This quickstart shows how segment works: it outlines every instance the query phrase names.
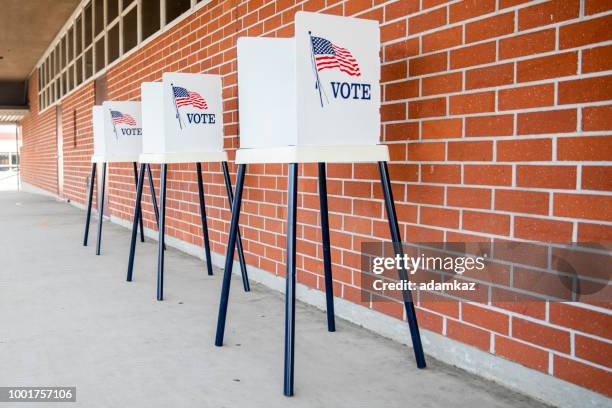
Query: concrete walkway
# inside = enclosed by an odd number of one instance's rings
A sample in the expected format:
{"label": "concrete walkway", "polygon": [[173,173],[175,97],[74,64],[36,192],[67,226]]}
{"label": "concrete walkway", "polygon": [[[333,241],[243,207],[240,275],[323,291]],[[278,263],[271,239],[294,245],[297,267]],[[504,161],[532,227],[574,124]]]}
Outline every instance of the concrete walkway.
{"label": "concrete walkway", "polygon": [[[45,197],[26,193],[0,192],[0,386],[77,386],[77,403],[51,404],[55,407],[210,407],[386,407],[538,407],[542,405],[526,397],[428,358],[428,369],[417,370],[410,349],[339,319],[337,333],[327,333],[324,312],[298,303],[297,308],[295,398],[282,397],[284,301],[281,294],[254,283],[250,294],[243,293],[238,276],[234,281],[224,348],[213,346],[222,272],[216,269],[213,277],[206,276],[202,261],[170,248],[166,256],[166,301],[155,301],[156,243],[149,239],[138,246],[134,282],[125,282],[129,237],[127,229],[105,222],[101,257],[94,256],[95,228],[93,221],[89,247],[82,247],[83,212],[67,204]],[[2,406],[25,407],[22,402]]]}

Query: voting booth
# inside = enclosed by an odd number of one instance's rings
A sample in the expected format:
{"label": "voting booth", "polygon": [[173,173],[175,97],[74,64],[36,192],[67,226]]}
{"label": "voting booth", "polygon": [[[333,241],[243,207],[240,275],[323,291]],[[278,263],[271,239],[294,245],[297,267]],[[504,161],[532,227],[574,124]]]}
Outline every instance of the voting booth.
{"label": "voting booth", "polygon": [[[387,165],[389,155],[387,145],[380,145],[380,35],[378,21],[302,12],[295,15],[295,37],[290,39],[272,38],[239,38],[237,47],[240,130],[240,147],[236,154],[238,169],[228,248],[233,248],[239,217],[246,167],[249,163],[289,163],[288,196],[285,334],[285,360],[284,395],[293,396],[294,364],[297,177],[299,163],[318,163],[318,174],[328,327],[328,331],[335,331],[329,228],[326,185],[326,162],[377,162],[379,169],[392,240],[397,254],[402,254],[401,239],[394,204]],[[227,251],[215,344],[222,347],[224,335],[233,261],[233,250]],[[407,291],[404,300],[418,368],[426,367],[412,296]],[[406,271],[400,270],[400,278],[407,278]]]}
{"label": "voting booth", "polygon": [[[135,180],[137,180],[137,168],[136,163],[142,150],[142,127],[140,102],[126,101],[106,101],[100,106],[94,106],[92,110],[94,153],[92,157],[92,166],[83,246],[87,246],[94,188],[98,164],[102,165],[101,185],[99,189],[98,212],[98,226],[96,250],[96,255],[100,254],[102,223],[104,206],[105,184],[107,164],[133,162]],[[141,235],[141,241],[144,241],[142,219],[139,220]]]}
{"label": "voting booth", "polygon": [[[141,175],[137,184],[137,194],[134,220],[139,218],[143,179],[142,170],[146,164],[161,164],[160,188],[159,235],[157,300],[163,301],[165,219],[167,171],[168,164],[177,163],[196,163],[196,170],[205,255],[208,274],[213,274],[203,188],[201,162],[220,162],[223,170],[230,208],[232,204],[233,195],[227,163],[228,155],[223,149],[223,114],[221,77],[217,75],[178,73],[163,73],[161,82],[146,82],[141,84],[141,94],[143,129],[142,154],[138,157],[141,164]],[[134,221],[128,265],[127,280],[132,281],[137,225]],[[237,239],[237,244],[245,292],[250,290],[241,240]]]}

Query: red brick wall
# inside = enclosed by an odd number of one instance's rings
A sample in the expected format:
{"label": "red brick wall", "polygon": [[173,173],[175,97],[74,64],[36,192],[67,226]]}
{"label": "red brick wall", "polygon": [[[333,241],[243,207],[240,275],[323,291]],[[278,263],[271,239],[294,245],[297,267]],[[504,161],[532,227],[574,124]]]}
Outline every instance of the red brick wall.
{"label": "red brick wall", "polygon": [[[518,240],[551,241],[610,241],[612,237],[612,138],[609,133],[612,128],[612,3],[605,1],[443,0],[354,1],[314,0],[296,3],[291,0],[237,2],[215,0],[108,71],[109,99],[138,99],[140,82],[158,80],[165,71],[207,72],[223,75],[225,147],[232,152],[239,144],[235,39],[240,36],[293,36],[293,13],[300,10],[360,16],[380,20],[382,40],[382,141],[390,146],[392,161],[390,167],[403,235],[408,241]],[[535,302],[526,306],[421,302],[418,309],[421,326],[427,329],[598,392],[612,395],[612,308],[607,304],[594,305]],[[360,243],[389,237],[375,165],[342,165],[328,165],[330,218],[336,296],[402,319],[402,304],[395,302],[362,302],[359,294]],[[244,246],[249,264],[283,277],[284,273],[286,165],[249,166],[241,220]],[[316,169],[312,164],[300,166],[298,226],[298,282],[323,289]],[[169,166],[167,234],[202,246],[194,164]],[[78,202],[85,199],[84,178],[88,173],[88,156],[92,151],[90,114],[92,86],[89,82],[62,104],[78,107],[78,148],[67,162],[66,194]],[[52,146],[53,114],[37,115],[34,96],[31,115],[24,123],[24,180],[54,191],[53,177],[42,178],[43,165],[50,167],[47,146]],[[213,251],[224,255],[229,219],[220,166],[204,164],[204,177]],[[129,220],[134,196],[132,169],[126,165],[110,166],[110,209],[114,215]],[[148,195],[145,207],[146,226],[156,228]],[[64,139],[73,138],[71,124],[64,124]]]}

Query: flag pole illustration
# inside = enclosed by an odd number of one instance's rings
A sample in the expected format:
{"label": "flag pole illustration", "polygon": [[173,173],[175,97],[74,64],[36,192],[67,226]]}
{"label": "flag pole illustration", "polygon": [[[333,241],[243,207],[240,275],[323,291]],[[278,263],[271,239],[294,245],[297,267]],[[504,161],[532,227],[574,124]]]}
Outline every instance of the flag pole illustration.
{"label": "flag pole illustration", "polygon": [[314,54],[314,50],[313,39],[311,31],[308,32],[310,39],[311,57],[313,69],[315,74],[316,80],[315,85],[315,89],[317,89],[319,93],[321,107],[323,107],[323,105],[322,90],[317,68],[316,63],[316,59]]}
{"label": "flag pole illustration", "polygon": [[115,120],[113,116],[113,112],[112,109],[109,109],[109,110],[111,117],[111,121],[113,125],[114,135],[115,133],[116,140],[118,140],[118,135],[116,129]]}
{"label": "flag pole illustration", "polygon": [[176,117],[179,123],[180,128],[182,131],[182,124],[179,112],[178,107],[176,103],[176,94],[174,85],[171,83],[172,90],[173,96],[173,101],[175,106],[176,112]]}

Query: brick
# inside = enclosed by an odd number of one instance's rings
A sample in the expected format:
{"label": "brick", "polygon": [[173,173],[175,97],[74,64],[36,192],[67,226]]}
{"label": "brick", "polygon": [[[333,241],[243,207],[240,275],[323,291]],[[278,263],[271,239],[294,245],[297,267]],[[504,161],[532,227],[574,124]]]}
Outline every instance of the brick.
{"label": "brick", "polygon": [[461,45],[463,41],[463,26],[457,26],[422,36],[422,47],[424,53],[429,52],[436,51]]}
{"label": "brick", "polygon": [[608,100],[612,99],[612,75],[607,76],[598,77],[559,82],[558,89],[558,103],[562,104],[581,103]]}
{"label": "brick", "polygon": [[406,119],[406,103],[402,102],[403,103],[385,104],[381,106],[381,121],[385,122],[395,120],[402,120]]}
{"label": "brick", "polygon": [[578,17],[580,10],[580,0],[554,0],[518,10],[518,26],[519,30],[525,30],[540,26],[552,24],[572,19]]}
{"label": "brick", "polygon": [[612,105],[606,105],[608,106],[586,107],[582,109],[582,130],[589,131],[612,130]]}
{"label": "brick", "polygon": [[547,193],[522,190],[495,190],[495,208],[496,210],[520,213],[524,213],[545,215],[548,214],[549,204],[549,194]]}
{"label": "brick", "polygon": [[450,209],[422,206],[420,210],[420,223],[422,224],[435,226],[449,228],[459,228],[459,211]]}
{"label": "brick", "polygon": [[495,41],[464,47],[450,51],[450,65],[451,69],[455,69],[478,65],[494,62],[496,58],[496,46]]}
{"label": "brick", "polygon": [[[398,182],[402,181],[407,182],[414,182],[418,181],[418,166],[401,163],[389,163],[389,169],[391,180]],[[377,166],[373,166],[372,171],[368,173],[370,174],[372,179],[379,180],[378,169],[374,168]],[[355,177],[357,177],[357,168]]]}
{"label": "brick", "polygon": [[612,70],[612,45],[593,48],[582,50],[582,73],[589,73],[603,71]]}
{"label": "brick", "polygon": [[419,93],[419,85],[418,80],[409,80],[407,81],[399,82],[385,85],[385,100],[388,101],[404,99],[418,97]]}
{"label": "brick", "polygon": [[439,27],[446,24],[447,18],[447,9],[443,7],[418,15],[409,18],[408,22],[409,34],[413,34]]}
{"label": "brick", "polygon": [[612,9],[612,3],[608,0],[586,0],[585,9],[585,14],[588,15],[596,14],[602,12]]}
{"label": "brick", "polygon": [[345,12],[347,16],[350,16],[368,9],[372,7],[372,0],[347,0],[345,4]]}
{"label": "brick", "polygon": [[491,190],[487,189],[456,187],[449,187],[447,193],[447,205],[457,207],[484,209],[491,209],[491,196],[492,198]]}
{"label": "brick", "polygon": [[420,243],[427,242],[434,242],[434,243],[443,241],[444,234],[442,231],[434,229],[408,225],[406,229],[407,241]]}
{"label": "brick", "polygon": [[549,29],[540,31],[514,36],[509,38],[501,39],[499,42],[499,58],[502,59],[514,58],[529,55],[547,52],[555,49],[555,29]]}
{"label": "brick", "polygon": [[605,243],[606,247],[608,250],[612,249],[608,243],[612,242],[612,226],[603,225],[586,223],[578,223],[578,242],[585,243],[596,243],[600,242]]}
{"label": "brick", "polygon": [[576,52],[571,52],[567,53],[559,54],[517,62],[517,82],[527,82],[573,75],[577,74],[578,62],[578,57]]}
{"label": "brick", "polygon": [[438,186],[424,185],[418,184],[420,185],[409,185],[407,192],[407,199],[409,202],[413,202],[425,204],[442,205],[444,200],[444,188]]}
{"label": "brick", "polygon": [[445,158],[445,143],[440,142],[436,142],[428,143],[418,142],[420,143],[410,143],[408,146],[408,160],[413,161],[443,161]]}
{"label": "brick", "polygon": [[549,353],[546,351],[505,337],[495,336],[495,354],[505,358],[519,363],[530,368],[546,373],[548,372],[548,367]]}
{"label": "brick", "polygon": [[512,184],[512,167],[507,165],[464,165],[464,184],[481,185],[486,185],[509,186]]}
{"label": "brick", "polygon": [[500,0],[499,3],[499,8],[501,9],[511,7],[522,4],[532,1],[533,0]]}
{"label": "brick", "polygon": [[413,140],[419,139],[419,124],[416,122],[403,122],[401,123],[397,123],[385,124],[385,141]]}
{"label": "brick", "polygon": [[555,193],[553,204],[553,216],[607,221],[612,221],[612,213],[609,208],[612,208],[612,196],[593,195],[583,194],[577,194]]}
{"label": "brick", "polygon": [[488,161],[492,160],[493,152],[493,143],[490,141],[463,141],[459,142],[448,142],[448,160],[453,161]]}
{"label": "brick", "polygon": [[466,344],[476,347],[485,351],[489,351],[490,343],[490,333],[481,329],[452,320],[447,320],[446,333],[448,337],[458,340]]}
{"label": "brick", "polygon": [[516,185],[519,187],[556,189],[575,189],[577,173],[575,166],[553,166],[531,165],[518,165],[516,169]]}
{"label": "brick", "polygon": [[384,83],[390,81],[402,79],[406,78],[408,73],[408,65],[406,61],[399,61],[394,63],[382,65],[381,68],[381,82]]}
{"label": "brick", "polygon": [[407,40],[387,45],[384,48],[385,61],[388,62],[392,61],[397,60],[405,59],[409,57],[414,56],[419,54],[419,38],[413,38]]}
{"label": "brick", "polygon": [[572,132],[576,131],[577,125],[577,113],[575,109],[569,109],[567,110],[558,110],[523,113],[519,113],[517,120],[517,135],[557,133]]}
{"label": "brick", "polygon": [[427,77],[422,79],[422,90],[423,96],[448,93],[458,92],[462,90],[462,75],[459,71],[455,73],[452,73]]}
{"label": "brick", "polygon": [[559,28],[559,49],[565,49],[587,45],[612,39],[612,32],[609,28],[612,24],[612,15],[608,15],[603,17],[567,25]]}
{"label": "brick", "polygon": [[585,161],[608,161],[612,160],[612,136],[594,136],[592,137],[584,136],[578,137],[565,137],[557,140],[557,156],[558,160]]}
{"label": "brick", "polygon": [[467,43],[485,40],[485,39],[497,37],[509,34],[514,31],[514,12],[510,12],[508,13],[500,14],[487,18],[466,24],[466,32],[465,37]]}
{"label": "brick", "polygon": [[403,19],[398,21],[384,25],[380,26],[380,32],[381,42],[384,43],[405,37],[407,29],[406,26],[406,21]]}
{"label": "brick", "polygon": [[479,93],[475,93],[455,95],[449,98],[450,110],[450,114],[454,115],[459,114],[479,113],[484,112],[490,112],[495,110],[495,92],[481,92]]}
{"label": "brick", "polygon": [[514,237],[542,242],[570,243],[572,240],[572,235],[573,227],[572,223],[553,220],[522,217],[515,217],[514,222]]}
{"label": "brick", "polygon": [[576,305],[561,303],[551,302],[549,306],[550,308],[549,314],[550,314],[549,320],[551,323],[579,331],[585,333],[594,335],[609,339],[612,338],[612,315],[598,311],[589,309]]}
{"label": "brick", "polygon": [[551,139],[522,139],[520,140],[503,140],[497,141],[497,161],[506,162],[518,162],[541,161],[548,161],[552,159],[552,143]]}
{"label": "brick", "polygon": [[461,182],[461,165],[429,164],[421,164],[421,181],[427,183],[434,183],[457,184]]}
{"label": "brick", "polygon": [[612,396],[612,372],[603,370],[559,355],[554,355],[554,376],[564,380],[590,389],[608,396]]}
{"label": "brick", "polygon": [[447,61],[448,57],[446,52],[441,52],[443,53],[439,53],[417,58],[411,59],[409,63],[409,70],[410,76],[417,76],[429,74],[437,72],[445,71],[447,68]]}
{"label": "brick", "polygon": [[524,340],[537,345],[562,352],[569,353],[570,349],[570,336],[568,331],[562,330],[516,317],[512,317],[512,336],[515,338]]}
{"label": "brick", "polygon": [[404,17],[416,12],[419,10],[419,0],[397,0],[385,6],[385,17],[387,21],[395,20],[395,19]]}
{"label": "brick", "polygon": [[506,64],[501,64],[489,67],[478,68],[466,71],[466,89],[471,89],[491,87],[512,84],[514,80],[514,63],[508,63]]}
{"label": "brick", "polygon": [[509,235],[510,229],[510,216],[501,214],[489,213],[470,211],[464,211],[463,214],[462,223],[463,229],[499,235]]}
{"label": "brick", "polygon": [[495,11],[495,0],[465,0],[458,3],[452,4],[449,8],[449,17],[450,23],[453,23],[482,15]]}
{"label": "brick", "polygon": [[466,322],[471,323],[475,325],[498,333],[505,334],[509,334],[509,315],[480,307],[467,303],[462,303],[461,310],[461,319]]}
{"label": "brick", "polygon": [[430,120],[422,122],[422,139],[435,139],[458,138],[462,137],[462,119],[459,118],[455,119],[450,119]]}
{"label": "brick", "polygon": [[410,119],[443,116],[446,114],[446,98],[434,98],[432,99],[413,101],[409,102],[408,109]]}
{"label": "brick", "polygon": [[466,117],[466,136],[469,137],[494,136],[509,136],[513,134],[514,120],[514,115],[493,115],[487,116]]}
{"label": "brick", "polygon": [[524,109],[545,106],[550,106],[554,104],[554,84],[546,84],[542,85],[539,85],[500,90],[498,94],[498,110],[504,110]]}
{"label": "brick", "polygon": [[579,335],[576,335],[575,340],[575,353],[576,357],[590,361],[608,367],[612,367],[612,343],[605,342],[588,337]]}
{"label": "brick", "polygon": [[582,171],[582,178],[581,185],[582,189],[593,190],[612,191],[612,166],[583,166]]}

